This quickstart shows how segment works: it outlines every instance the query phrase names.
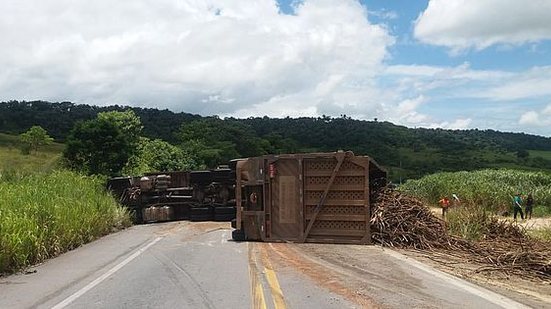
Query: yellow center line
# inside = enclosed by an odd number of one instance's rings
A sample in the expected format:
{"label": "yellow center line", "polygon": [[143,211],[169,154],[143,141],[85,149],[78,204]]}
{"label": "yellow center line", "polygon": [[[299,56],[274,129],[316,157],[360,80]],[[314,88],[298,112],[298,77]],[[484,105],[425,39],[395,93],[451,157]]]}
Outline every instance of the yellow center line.
{"label": "yellow center line", "polygon": [[259,279],[259,276],[254,256],[253,245],[252,243],[247,243],[248,247],[249,271],[251,294],[251,305],[252,309],[265,309],[267,308],[265,300],[264,293],[261,282]]}
{"label": "yellow center line", "polygon": [[263,248],[261,256],[262,256],[262,260],[264,267],[264,272],[266,276],[266,279],[270,287],[273,301],[275,309],[286,309],[286,305],[281,288],[278,281],[276,274],[269,259],[266,249],[266,243],[261,247]]}

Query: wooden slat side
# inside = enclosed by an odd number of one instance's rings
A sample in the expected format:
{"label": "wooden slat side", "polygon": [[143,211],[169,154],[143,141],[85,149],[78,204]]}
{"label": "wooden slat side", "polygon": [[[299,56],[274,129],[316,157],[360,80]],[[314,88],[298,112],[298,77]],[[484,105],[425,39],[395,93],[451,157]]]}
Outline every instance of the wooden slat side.
{"label": "wooden slat side", "polygon": [[310,220],[307,227],[302,240],[305,241],[315,221],[317,216],[322,208],[328,193],[332,186],[338,172],[345,158],[345,153],[339,153],[336,155],[337,163],[330,178],[328,183],[325,184],[325,188],[320,200],[315,210],[312,220]]}
{"label": "wooden slat side", "polygon": [[[331,187],[331,191],[363,191],[364,189],[364,185],[362,184],[355,185],[349,184],[335,184]],[[324,191],[326,184],[305,184],[304,187],[305,191]]]}
{"label": "wooden slat side", "polygon": [[310,231],[310,235],[313,236],[321,235],[322,236],[344,236],[361,237],[365,234],[363,230],[354,230],[332,229],[313,229]]}
{"label": "wooden slat side", "polygon": [[[317,220],[322,221],[365,221],[365,215],[361,214],[354,215],[348,214],[320,214],[317,216]],[[309,213],[311,214],[306,214],[306,220],[311,220],[313,216],[313,214]]]}
{"label": "wooden slat side", "polygon": [[[331,205],[338,206],[359,206],[363,207],[366,201],[362,200],[331,200],[327,199],[325,203],[326,206],[333,206]],[[308,206],[317,205],[318,201],[313,199],[307,199],[304,204]]]}

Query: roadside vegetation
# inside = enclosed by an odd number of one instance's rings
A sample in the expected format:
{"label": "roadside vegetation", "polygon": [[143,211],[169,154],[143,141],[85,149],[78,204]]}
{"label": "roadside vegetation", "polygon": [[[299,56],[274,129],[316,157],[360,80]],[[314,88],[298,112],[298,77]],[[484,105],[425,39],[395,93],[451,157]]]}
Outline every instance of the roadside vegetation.
{"label": "roadside vegetation", "polygon": [[62,150],[64,146],[58,143],[52,143],[47,145],[41,146],[38,151],[32,151],[27,154],[24,153],[25,149],[18,136],[0,133],[0,171],[9,172],[19,172],[30,173],[50,171],[59,165]]}
{"label": "roadside vegetation", "polygon": [[[499,219],[499,215],[512,215],[512,198],[514,194],[519,193],[524,197],[530,193],[534,196],[535,202],[533,217],[544,217],[551,216],[551,173],[510,170],[484,170],[469,172],[439,173],[426,176],[418,180],[411,180],[401,186],[400,190],[423,200],[427,205],[438,206],[437,201],[446,196],[452,200],[452,194],[458,195],[461,201],[458,207],[451,207],[446,217],[448,231],[452,234],[471,240],[481,240],[497,229],[500,224],[499,230],[516,229]],[[530,231],[530,235],[542,240],[551,240],[550,229],[545,227],[536,229]],[[520,227],[521,233],[525,233],[524,228]]]}
{"label": "roadside vegetation", "polygon": [[[49,142],[41,130],[35,128],[33,131],[46,138],[46,143],[31,139],[23,139],[19,136],[0,134],[0,273],[9,273],[40,262],[83,244],[117,229],[128,226],[130,222],[128,213],[117,204],[111,195],[104,190],[105,179],[101,177],[89,177],[61,168],[63,144]],[[26,151],[29,144],[31,151]]]}
{"label": "roadside vegetation", "polygon": [[15,173],[3,173],[0,177],[0,273],[12,272],[72,249],[117,229],[129,226],[130,222],[129,217],[125,210],[119,207],[113,198],[104,189],[104,179],[84,176],[65,170],[46,173],[29,174]]}
{"label": "roadside vegetation", "polygon": [[551,173],[545,172],[526,171],[503,169],[494,170],[489,169],[469,172],[448,172],[432,174],[417,180],[410,180],[400,186],[400,190],[408,193],[421,199],[430,205],[437,206],[438,200],[445,196],[451,198],[452,193],[458,195],[461,201],[461,205],[472,205],[496,213],[510,212],[512,208],[512,198],[514,194],[521,193],[523,197],[531,193],[535,199],[534,216],[544,216],[551,215]]}

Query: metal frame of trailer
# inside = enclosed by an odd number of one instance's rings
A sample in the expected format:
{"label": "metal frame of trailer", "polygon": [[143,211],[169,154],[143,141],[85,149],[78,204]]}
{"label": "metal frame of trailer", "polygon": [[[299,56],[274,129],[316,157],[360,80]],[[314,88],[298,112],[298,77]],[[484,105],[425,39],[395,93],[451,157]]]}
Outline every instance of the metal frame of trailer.
{"label": "metal frame of trailer", "polygon": [[236,192],[237,212],[234,235],[239,235],[246,240],[337,243],[371,244],[370,226],[370,207],[371,195],[379,187],[386,185],[387,172],[368,156],[356,156],[351,151],[331,153],[319,153],[272,155],[236,160]]}

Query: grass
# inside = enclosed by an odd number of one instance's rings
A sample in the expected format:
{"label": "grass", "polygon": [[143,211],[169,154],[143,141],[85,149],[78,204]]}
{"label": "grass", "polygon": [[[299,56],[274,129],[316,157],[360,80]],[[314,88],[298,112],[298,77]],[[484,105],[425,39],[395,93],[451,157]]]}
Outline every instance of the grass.
{"label": "grass", "polygon": [[108,233],[115,229],[124,227],[130,224],[128,213],[123,209],[119,207],[111,195],[105,192],[102,179],[83,176],[70,171],[62,170],[49,173],[28,175],[22,174],[12,174],[0,177],[0,273],[12,272],[72,249]]}
{"label": "grass", "polygon": [[51,170],[58,166],[59,164],[63,149],[63,145],[58,143],[53,143],[53,144],[41,147],[38,152],[32,152],[31,154],[27,155],[22,154],[19,145],[18,137],[17,136],[0,133],[0,171],[31,173],[38,172],[43,172]]}
{"label": "grass", "polygon": [[551,151],[545,151],[533,150],[529,150],[529,156],[532,157],[538,157],[546,159],[551,160]]}
{"label": "grass", "polygon": [[447,214],[447,226],[448,230],[451,234],[456,235],[469,240],[480,240],[484,233],[487,232],[487,223],[489,219],[489,214],[482,208],[478,206],[472,206],[470,207],[455,207],[449,210]]}
{"label": "grass", "polygon": [[528,230],[528,234],[532,237],[540,240],[547,241],[551,242],[551,225],[544,227],[537,228],[539,229],[534,229]]}
{"label": "grass", "polygon": [[512,196],[519,191],[524,195],[532,193],[535,199],[534,216],[546,215],[551,213],[551,173],[543,172],[512,170],[507,169],[495,170],[486,169],[472,172],[460,172],[438,173],[426,176],[418,180],[410,180],[400,187],[401,190],[417,197],[432,205],[436,205],[437,201],[444,196],[450,196],[454,193],[460,197],[463,204],[478,206],[495,213],[499,213],[512,210]]}
{"label": "grass", "polygon": [[51,145],[41,147],[38,152],[34,152],[28,155],[23,155],[18,147],[18,137],[0,133],[0,273],[10,273],[72,249],[117,229],[130,225],[130,219],[127,211],[119,206],[110,194],[104,190],[104,179],[83,176],[70,171],[58,169],[63,145],[55,143]]}

